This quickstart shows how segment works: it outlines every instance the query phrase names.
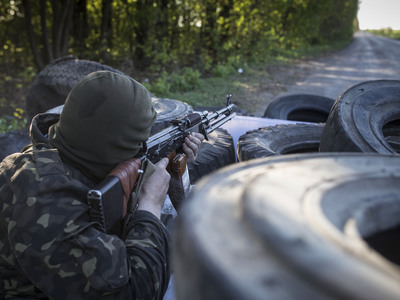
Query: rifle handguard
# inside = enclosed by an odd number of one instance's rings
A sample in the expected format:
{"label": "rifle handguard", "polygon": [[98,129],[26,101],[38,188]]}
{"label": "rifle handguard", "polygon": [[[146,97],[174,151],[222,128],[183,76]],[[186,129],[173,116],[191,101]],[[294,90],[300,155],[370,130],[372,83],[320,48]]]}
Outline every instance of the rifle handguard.
{"label": "rifle handguard", "polygon": [[169,157],[170,161],[167,170],[171,176],[169,188],[168,193],[171,201],[176,210],[179,212],[181,206],[189,192],[190,188],[190,182],[188,170],[187,165],[187,161],[186,154],[182,153],[177,153],[174,151]]}

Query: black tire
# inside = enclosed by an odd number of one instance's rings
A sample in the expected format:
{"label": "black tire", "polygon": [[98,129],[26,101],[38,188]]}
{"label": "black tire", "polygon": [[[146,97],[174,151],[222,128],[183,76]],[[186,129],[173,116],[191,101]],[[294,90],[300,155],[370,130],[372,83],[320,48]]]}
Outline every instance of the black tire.
{"label": "black tire", "polygon": [[235,149],[232,136],[224,129],[218,128],[208,135],[209,139],[208,141],[204,140],[199,149],[197,158],[195,162],[188,165],[190,180],[192,184],[196,183],[200,178],[218,169],[231,164],[236,163],[235,153]]}
{"label": "black tire", "polygon": [[323,128],[323,124],[286,124],[267,127],[263,127],[256,130],[249,131],[245,134],[239,137],[237,146],[238,160],[241,161],[246,161],[252,159],[277,155],[301,153],[318,152],[320,138]]}
{"label": "black tire", "polygon": [[267,107],[264,114],[264,117],[275,119],[298,121],[317,123],[324,123],[327,119],[331,108],[336,100],[327,97],[309,94],[294,94],[279,97],[273,100]]}
{"label": "black tire", "polygon": [[29,135],[29,129],[30,128],[26,127],[18,130],[14,130],[6,133],[0,134],[0,161],[1,161],[7,156],[11,154],[19,152],[27,145],[31,143]]}
{"label": "black tire", "polygon": [[[174,275],[177,299],[253,299],[398,299],[400,292],[400,268],[386,257],[386,253],[369,246],[365,240],[372,235],[399,227],[400,220],[400,162],[396,156],[388,155],[349,153],[344,154],[314,153],[270,157],[236,164],[218,171],[202,180],[196,185],[177,220],[174,230]],[[399,243],[392,239],[393,251],[399,253]]]}
{"label": "black tire", "polygon": [[45,112],[50,109],[63,104],[69,92],[76,83],[85,76],[95,71],[106,70],[112,71],[123,75],[123,73],[111,67],[93,61],[85,60],[80,60],[73,56],[67,56],[58,59],[51,63],[36,76],[28,92],[26,103],[27,114],[29,121],[37,114]]}
{"label": "black tire", "polygon": [[400,135],[400,81],[396,80],[378,80],[360,83],[348,89],[338,98],[333,107],[321,136],[320,149],[321,152],[375,152],[383,154],[399,154],[398,143],[393,143]]}
{"label": "black tire", "polygon": [[177,100],[165,98],[158,98],[152,97],[153,106],[157,113],[157,119],[151,130],[151,134],[154,134],[162,130],[171,125],[171,121],[182,117],[193,112],[193,110],[191,106],[184,102]]}

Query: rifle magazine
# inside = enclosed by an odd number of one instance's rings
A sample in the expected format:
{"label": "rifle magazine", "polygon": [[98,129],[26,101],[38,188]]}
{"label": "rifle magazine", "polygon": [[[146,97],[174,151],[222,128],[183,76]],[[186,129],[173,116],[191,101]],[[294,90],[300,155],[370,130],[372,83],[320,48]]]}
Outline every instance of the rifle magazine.
{"label": "rifle magazine", "polygon": [[91,220],[100,223],[105,231],[106,232],[110,233],[113,228],[119,224],[123,216],[123,207],[124,195],[121,183],[117,177],[113,176],[109,176],[101,183],[94,189],[88,191],[87,198],[89,206],[89,214]]}

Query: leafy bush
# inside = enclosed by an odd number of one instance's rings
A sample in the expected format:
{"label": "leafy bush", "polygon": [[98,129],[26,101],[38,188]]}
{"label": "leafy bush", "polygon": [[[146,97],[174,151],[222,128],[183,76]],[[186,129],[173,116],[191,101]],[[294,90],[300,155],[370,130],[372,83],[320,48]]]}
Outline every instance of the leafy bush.
{"label": "leafy bush", "polygon": [[235,69],[230,65],[226,64],[225,65],[219,64],[215,66],[212,71],[212,74],[217,77],[225,77],[234,73]]}
{"label": "leafy bush", "polygon": [[167,97],[172,93],[179,92],[186,92],[197,88],[199,85],[201,74],[199,71],[191,68],[184,68],[181,73],[173,73],[169,75],[165,72],[151,84],[145,84],[146,87],[153,93],[158,96]]}
{"label": "leafy bush", "polygon": [[152,93],[156,96],[161,97],[168,97],[169,93],[170,93],[171,85],[168,81],[169,81],[169,76],[165,71],[163,74],[152,83],[150,83],[144,82],[143,85]]}
{"label": "leafy bush", "polygon": [[390,28],[383,28],[385,29],[375,30],[368,30],[370,33],[387,37],[400,40],[400,30],[394,30]]}
{"label": "leafy bush", "polygon": [[27,124],[27,119],[23,117],[24,111],[23,109],[19,108],[18,108],[14,110],[13,116],[6,116],[2,118],[0,118],[0,133],[3,133],[8,132],[14,130],[20,129],[26,126]]}

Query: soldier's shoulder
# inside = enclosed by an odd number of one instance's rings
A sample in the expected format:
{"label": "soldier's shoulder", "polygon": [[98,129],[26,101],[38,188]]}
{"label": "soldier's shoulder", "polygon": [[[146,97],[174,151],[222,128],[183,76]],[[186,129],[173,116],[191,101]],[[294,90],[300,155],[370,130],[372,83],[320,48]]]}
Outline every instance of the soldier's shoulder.
{"label": "soldier's shoulder", "polygon": [[25,152],[19,153],[14,153],[9,155],[2,160],[0,164],[0,171],[3,175],[6,172],[14,171],[20,169],[23,165],[28,164],[34,160],[32,151],[30,150]]}
{"label": "soldier's shoulder", "polygon": [[24,177],[40,177],[45,176],[51,174],[64,174],[64,167],[57,150],[44,148],[40,149],[31,148],[21,153],[17,153],[10,155],[3,159],[0,165],[0,174],[3,176],[17,176],[15,174],[24,174]]}

